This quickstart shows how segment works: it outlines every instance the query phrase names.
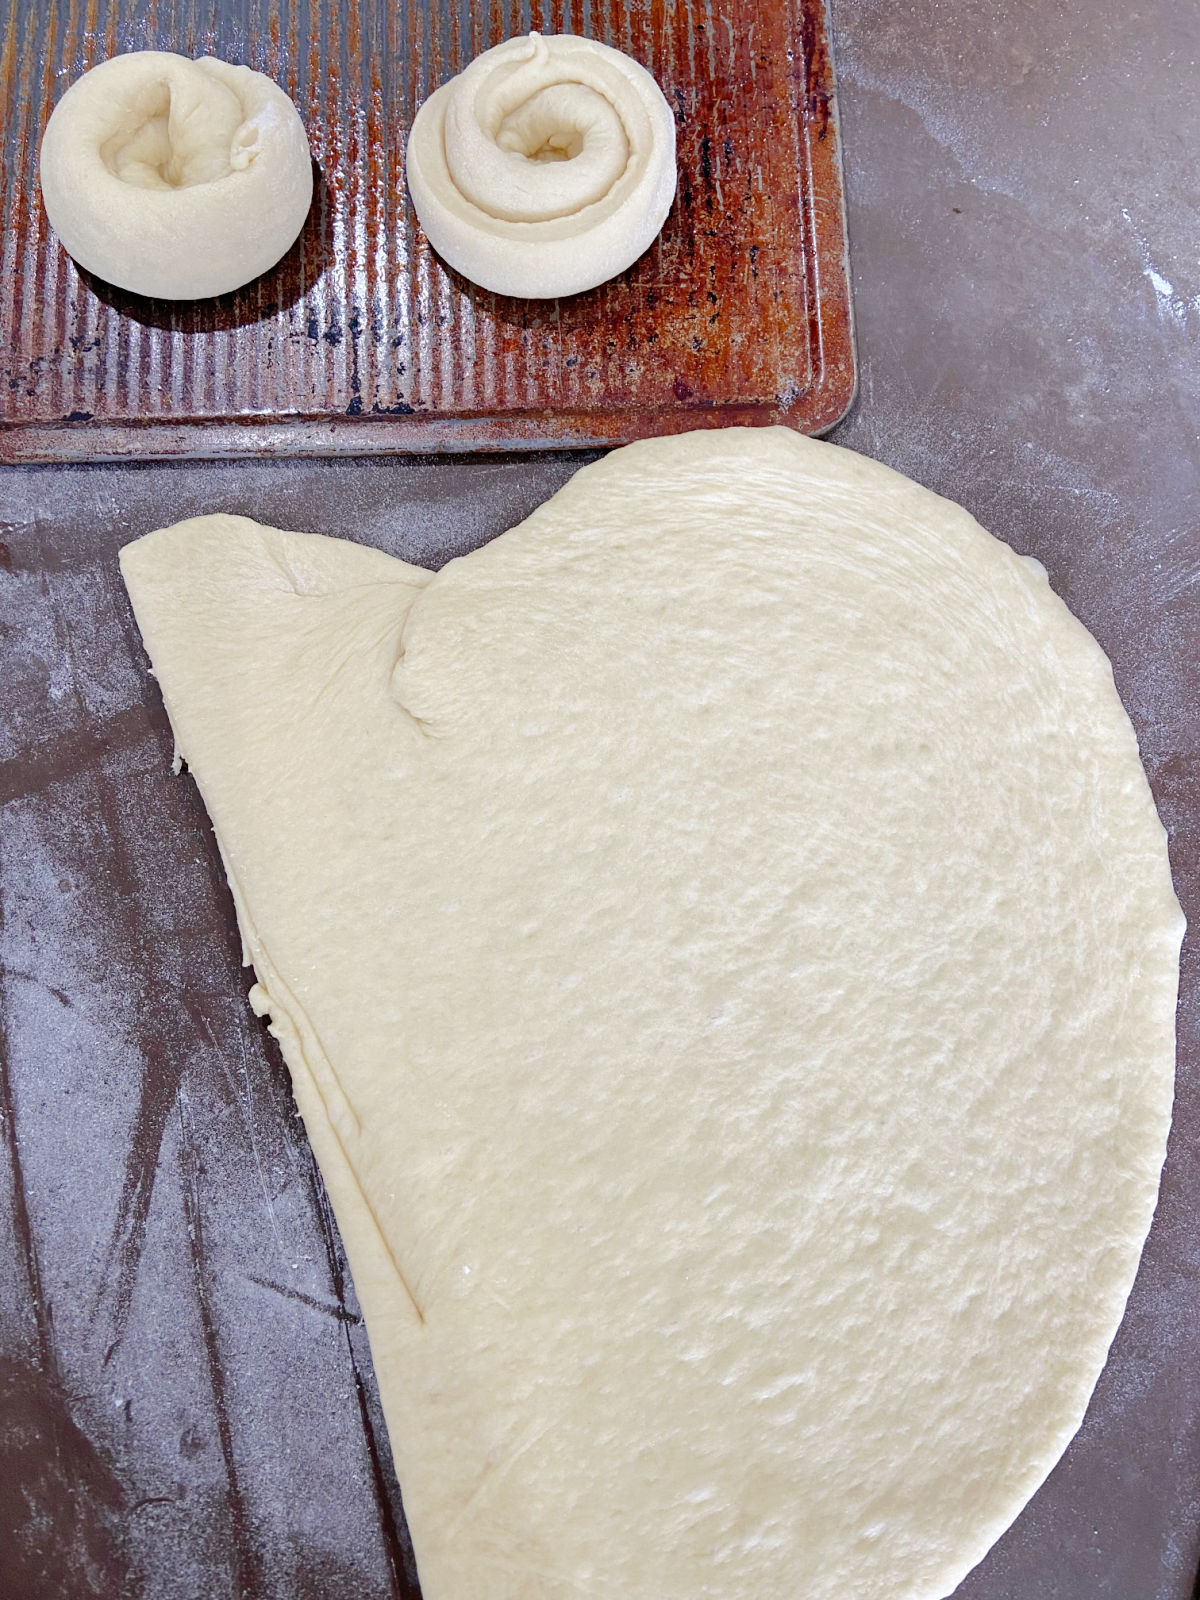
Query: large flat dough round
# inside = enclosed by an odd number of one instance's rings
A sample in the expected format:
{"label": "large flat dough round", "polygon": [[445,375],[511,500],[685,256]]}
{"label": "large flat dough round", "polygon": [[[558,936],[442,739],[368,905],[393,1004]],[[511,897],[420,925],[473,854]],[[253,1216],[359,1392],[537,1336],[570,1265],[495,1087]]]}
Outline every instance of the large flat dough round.
{"label": "large flat dough round", "polygon": [[521,526],[433,576],[368,548],[214,516],[152,534],[123,552],[125,576],[180,745],[215,821],[247,947],[340,1221],[368,1325],[426,1600],[935,1600],[955,1587],[1039,1485],[1078,1425],[1122,1313],[1151,1217],[1170,1115],[1179,915],[1161,829],[1106,659],[1034,566],[983,532],[966,513],[869,460],[781,430],[727,430],[634,445],[586,468]]}

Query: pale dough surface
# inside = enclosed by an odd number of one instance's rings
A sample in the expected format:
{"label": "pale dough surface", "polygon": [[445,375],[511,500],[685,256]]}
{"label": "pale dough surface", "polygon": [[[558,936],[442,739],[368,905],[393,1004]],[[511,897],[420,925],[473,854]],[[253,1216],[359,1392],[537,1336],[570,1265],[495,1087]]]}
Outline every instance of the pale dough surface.
{"label": "pale dough surface", "polygon": [[85,269],[127,291],[167,299],[207,298],[233,291],[273,267],[296,241],[310,208],[314,182],[306,133],[293,103],[279,86],[261,73],[207,56],[194,61],[167,52],[141,51],[115,56],[88,71],[67,90],[49,118],[40,150],[40,182],[48,218],[65,249]]}
{"label": "pale dough surface", "polygon": [[406,144],[406,177],[414,208],[430,242],[449,265],[485,289],[517,297],[552,298],[586,291],[625,270],[651,245],[667,215],[676,190],[675,120],[652,74],[626,54],[583,36],[534,34],[510,39],[477,57],[463,72],[436,90],[419,108]]}
{"label": "pale dough surface", "polygon": [[1121,1316],[1154,1206],[1171,1109],[1179,914],[1160,826],[1106,658],[1031,564],[981,530],[964,511],[854,453],[774,429],[707,432],[631,446],[587,467],[521,526],[434,576],[370,549],[221,516],[185,522],[126,547],[122,567],[174,729],[216,826],[247,947],[338,1216],[365,1313],[426,1600],[937,1600],[979,1559],[1039,1484],[1077,1427]]}

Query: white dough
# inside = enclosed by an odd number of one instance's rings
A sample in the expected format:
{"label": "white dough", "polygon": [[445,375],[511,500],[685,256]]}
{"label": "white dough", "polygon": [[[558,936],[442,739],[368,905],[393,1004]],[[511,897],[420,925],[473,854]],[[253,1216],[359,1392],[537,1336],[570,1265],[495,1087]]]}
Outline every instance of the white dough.
{"label": "white dough", "polygon": [[141,295],[176,300],[215,297],[245,285],[276,264],[298,238],[312,202],[313,176],[307,136],[294,104],[277,84],[260,73],[210,57],[192,61],[175,54],[147,51],[114,56],[86,73],[69,88],[49,118],[40,150],[40,183],[49,220],[65,249],[81,266],[113,285]]}
{"label": "white dough", "polygon": [[152,534],[122,551],[122,568],[173,726],[217,830],[247,951],[335,1207],[367,1323],[426,1600],[940,1600],[979,1558],[1037,1488],[1078,1425],[1125,1305],[1154,1205],[1171,1110],[1177,961],[1182,928],[1160,826],[1106,658],[1036,570],[947,502],[854,453],[776,429],[705,432],[629,446],[586,468],[521,526],[433,575],[368,548],[216,515]]}
{"label": "white dough", "polygon": [[439,88],[419,109],[407,141],[406,170],[409,193],[426,236],[446,262],[479,286],[499,293],[534,298],[565,296],[589,289],[627,269],[648,247],[662,227],[675,193],[675,133],[672,113],[651,74],[623,53],[581,36],[535,34],[509,40],[477,57],[463,73]]}

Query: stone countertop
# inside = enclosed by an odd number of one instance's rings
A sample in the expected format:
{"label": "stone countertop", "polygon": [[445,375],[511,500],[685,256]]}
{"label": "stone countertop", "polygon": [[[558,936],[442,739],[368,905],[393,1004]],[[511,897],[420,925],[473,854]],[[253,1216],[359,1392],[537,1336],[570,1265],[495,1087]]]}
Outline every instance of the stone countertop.
{"label": "stone countertop", "polygon": [[[581,458],[556,457],[12,469],[0,474],[0,617],[7,689],[0,766],[0,958],[0,1593],[36,1600],[67,1596],[376,1598],[416,1593],[364,1336],[334,1227],[278,1060],[249,1012],[220,869],[192,786],[170,782],[161,732],[146,732],[155,689],[143,679],[112,557],[121,542],[162,523],[219,506],[283,526],[360,536],[433,565],[508,528],[558,486]],[[1175,0],[1057,6],[1028,0],[837,0],[834,15],[860,362],[858,402],[833,436],[963,503],[991,530],[1047,566],[1053,585],[1109,652],[1170,837],[1178,891],[1193,921],[1200,919],[1200,511],[1200,9]],[[1187,1600],[1200,1556],[1200,1140],[1196,940],[1184,955],[1177,1113],[1159,1211],[1126,1318],[1080,1434],[1024,1515],[958,1592],[969,1600]]]}

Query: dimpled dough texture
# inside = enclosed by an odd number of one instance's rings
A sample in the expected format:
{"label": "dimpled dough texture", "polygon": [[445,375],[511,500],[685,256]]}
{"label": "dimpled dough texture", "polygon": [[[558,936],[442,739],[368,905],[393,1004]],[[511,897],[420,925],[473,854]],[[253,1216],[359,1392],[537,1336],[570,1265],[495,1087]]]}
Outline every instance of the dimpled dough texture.
{"label": "dimpled dough texture", "polygon": [[213,516],[154,533],[123,552],[125,577],[176,734],[219,835],[247,948],[342,1228],[370,1336],[426,1600],[741,1600],[934,1600],[950,1591],[1035,1491],[1078,1425],[1123,1310],[1152,1213],[1171,1109],[1179,915],[1159,823],[1106,659],[1034,566],[982,531],[966,513],[863,457],[780,430],[727,430],[636,444],[587,467],[521,526],[432,576],[369,548]]}

